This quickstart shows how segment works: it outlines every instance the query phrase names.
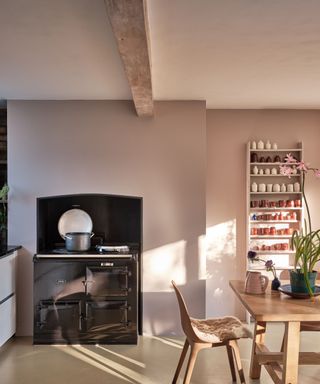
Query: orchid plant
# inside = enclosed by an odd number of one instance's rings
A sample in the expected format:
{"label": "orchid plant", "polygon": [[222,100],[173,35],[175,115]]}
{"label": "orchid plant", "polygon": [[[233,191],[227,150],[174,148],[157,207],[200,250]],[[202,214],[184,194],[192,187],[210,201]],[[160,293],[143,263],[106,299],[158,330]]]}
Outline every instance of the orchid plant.
{"label": "orchid plant", "polygon": [[266,270],[267,271],[271,271],[273,274],[275,280],[277,277],[275,266],[274,262],[272,260],[268,260],[266,261],[257,257],[257,253],[254,251],[249,251],[247,255],[249,260],[253,262],[256,261],[263,263]]}
{"label": "orchid plant", "polygon": [[296,171],[300,171],[302,183],[301,184],[301,190],[305,208],[306,208],[307,219],[305,219],[304,227],[300,233],[296,230],[293,232],[291,240],[291,245],[295,252],[294,271],[297,272],[297,266],[303,274],[304,272],[304,279],[308,290],[311,296],[313,295],[308,277],[308,273],[313,272],[315,264],[320,260],[320,229],[313,231],[312,226],[310,211],[305,192],[305,186],[306,174],[311,171],[316,177],[320,178],[320,169],[312,167],[304,161],[299,161],[289,153],[285,159],[285,164],[280,166],[280,172],[282,175],[290,177],[296,173]]}

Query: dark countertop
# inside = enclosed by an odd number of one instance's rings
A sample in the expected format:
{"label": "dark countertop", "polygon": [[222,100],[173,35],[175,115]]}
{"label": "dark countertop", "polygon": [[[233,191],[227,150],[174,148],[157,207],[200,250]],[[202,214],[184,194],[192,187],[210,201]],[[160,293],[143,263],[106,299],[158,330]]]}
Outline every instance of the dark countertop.
{"label": "dark countertop", "polygon": [[8,256],[14,252],[15,251],[21,248],[21,246],[9,245],[5,245],[7,246],[0,246],[0,258],[3,258]]}

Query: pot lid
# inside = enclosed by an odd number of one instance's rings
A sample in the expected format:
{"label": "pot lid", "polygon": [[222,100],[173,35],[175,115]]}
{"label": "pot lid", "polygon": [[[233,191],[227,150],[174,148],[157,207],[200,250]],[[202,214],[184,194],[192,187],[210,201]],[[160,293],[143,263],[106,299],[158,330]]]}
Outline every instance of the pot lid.
{"label": "pot lid", "polygon": [[67,211],[62,214],[59,220],[58,225],[58,230],[60,235],[64,240],[66,233],[74,232],[91,233],[93,225],[91,218],[88,213],[83,210],[75,208]]}

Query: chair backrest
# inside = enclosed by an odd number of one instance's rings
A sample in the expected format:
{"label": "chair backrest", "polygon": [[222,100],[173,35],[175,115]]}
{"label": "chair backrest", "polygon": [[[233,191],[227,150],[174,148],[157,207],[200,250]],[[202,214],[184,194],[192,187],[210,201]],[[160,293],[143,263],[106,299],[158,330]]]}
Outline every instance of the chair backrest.
{"label": "chair backrest", "polygon": [[191,340],[195,342],[199,341],[199,339],[196,335],[192,327],[190,317],[183,297],[180,291],[173,280],[171,282],[175,291],[178,301],[180,312],[181,325],[184,332],[187,337],[188,340]]}

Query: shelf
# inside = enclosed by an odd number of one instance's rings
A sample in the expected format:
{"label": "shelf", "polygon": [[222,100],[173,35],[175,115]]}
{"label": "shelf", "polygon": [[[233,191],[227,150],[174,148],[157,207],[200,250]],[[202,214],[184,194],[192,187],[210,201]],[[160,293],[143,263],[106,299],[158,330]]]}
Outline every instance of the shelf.
{"label": "shelf", "polygon": [[266,224],[264,223],[271,224],[276,224],[297,223],[300,221],[296,220],[250,220],[250,223],[255,224]]}
{"label": "shelf", "polygon": [[282,165],[292,165],[294,164],[290,164],[283,162],[250,162],[250,165],[254,165],[258,166],[259,165],[263,165],[274,166],[274,167]]}
{"label": "shelf", "polygon": [[302,152],[302,148],[288,149],[251,149],[250,147],[250,152],[289,152],[287,153],[294,152]]}
{"label": "shelf", "polygon": [[274,211],[281,210],[279,211],[288,210],[302,210],[302,207],[253,207],[249,209],[251,210],[249,211],[258,211],[263,210],[263,211],[267,210]]}
{"label": "shelf", "polygon": [[[288,178],[288,176],[279,174],[274,174],[276,175],[270,174],[262,174],[264,175],[256,174],[250,174],[250,177],[277,177]],[[292,178],[293,177],[299,177],[300,179],[301,175],[300,174],[297,174],[289,176]]]}
{"label": "shelf", "polygon": [[291,239],[292,236],[290,235],[250,235],[250,239]]}
{"label": "shelf", "polygon": [[289,195],[294,194],[302,194],[302,192],[250,192],[250,195],[254,195],[258,194],[263,195],[268,194],[272,195],[287,194],[285,195],[291,194]]}
{"label": "shelf", "polygon": [[268,255],[282,255],[280,254],[286,255],[291,254],[295,254],[295,251],[288,250],[286,251],[261,251],[251,250],[257,253],[255,254]]}
{"label": "shelf", "polygon": [[[293,269],[294,258],[295,252],[290,245],[293,231],[300,231],[303,223],[305,206],[303,202],[302,183],[303,172],[296,168],[291,176],[281,174],[282,166],[294,166],[295,164],[286,162],[287,154],[291,153],[299,163],[303,157],[303,142],[284,143],[283,148],[269,149],[250,148],[252,141],[247,143],[246,170],[247,202],[247,220],[246,243],[247,249],[257,253],[257,257],[265,261],[271,258],[275,263],[275,270],[288,270]],[[264,263],[251,263],[248,258],[247,265],[247,270],[266,271]],[[273,227],[272,231],[265,230],[260,228],[269,228]],[[274,138],[271,142],[276,143],[278,139]],[[293,189],[296,182],[299,188]],[[296,148],[287,148],[295,144]],[[283,190],[277,186],[282,185]],[[251,248],[258,248],[261,250],[255,250]],[[282,206],[287,204],[291,206]],[[255,184],[252,190],[253,183]]]}

